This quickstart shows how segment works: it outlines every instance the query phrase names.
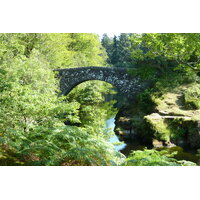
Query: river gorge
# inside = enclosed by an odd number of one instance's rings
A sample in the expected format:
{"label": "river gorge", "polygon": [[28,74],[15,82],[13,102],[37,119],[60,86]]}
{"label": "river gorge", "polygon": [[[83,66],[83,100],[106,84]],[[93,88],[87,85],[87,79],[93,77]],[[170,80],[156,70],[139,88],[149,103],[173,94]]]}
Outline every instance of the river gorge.
{"label": "river gorge", "polygon": [[[146,146],[137,141],[130,141],[130,143],[127,139],[126,142],[120,141],[118,137],[114,134],[115,122],[115,118],[114,116],[105,121],[105,128],[108,129],[113,132],[113,135],[109,138],[109,142],[113,143],[116,151],[119,151],[126,156],[127,156],[133,151],[138,150],[142,150],[145,148],[149,148],[147,149],[155,148],[152,146]],[[163,148],[165,147],[159,148],[156,149],[159,150],[167,149],[170,153],[174,152],[178,152],[177,153],[174,157],[175,158],[178,160],[185,160],[195,162],[199,167],[200,165],[200,152],[199,152],[196,150],[188,148],[184,148],[179,146],[173,146],[175,147],[167,148]]]}

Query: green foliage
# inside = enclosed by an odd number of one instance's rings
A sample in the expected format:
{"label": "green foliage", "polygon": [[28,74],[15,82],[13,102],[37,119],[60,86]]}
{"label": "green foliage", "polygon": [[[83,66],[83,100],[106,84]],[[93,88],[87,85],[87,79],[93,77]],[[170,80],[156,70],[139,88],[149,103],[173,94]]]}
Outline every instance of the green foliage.
{"label": "green foliage", "polygon": [[111,61],[112,65],[116,66],[118,64],[120,55],[119,46],[119,41],[118,41],[116,36],[114,36],[113,41],[112,52],[111,57]]}
{"label": "green foliage", "polygon": [[[187,133],[187,128],[188,126],[192,132],[192,129],[194,129],[194,128],[194,126],[189,127],[189,125],[187,123],[187,126],[184,124],[184,120],[182,119],[175,118],[175,119],[168,122],[169,126],[169,127],[171,130],[171,134],[170,136],[171,140],[181,139],[185,137]],[[193,130],[194,132],[195,130]]]}
{"label": "green foliage", "polygon": [[152,94],[153,92],[151,88],[149,88],[145,90],[144,91],[137,95],[137,103],[140,110],[141,111],[145,113],[145,114],[149,114],[150,113],[154,110],[155,106],[155,104],[152,100]]}
{"label": "green foliage", "polygon": [[112,86],[103,82],[97,81],[92,81],[89,83],[83,83],[78,86],[74,89],[70,93],[67,97],[68,101],[72,102],[75,100],[79,102],[80,106],[79,110],[80,126],[83,127],[87,127],[89,130],[91,134],[103,134],[103,129],[106,118],[107,119],[115,114],[116,114],[116,109],[113,108],[114,101],[105,102],[105,98],[104,95],[107,94],[112,93],[112,89],[111,91]]}
{"label": "green foliage", "polygon": [[4,69],[7,73],[1,78],[9,83],[10,87],[2,91],[0,99],[1,103],[0,108],[1,121],[0,126],[0,131],[7,132],[8,128],[13,128],[18,130],[22,130],[26,132],[33,126],[38,125],[53,126],[54,122],[57,118],[51,119],[55,116],[60,116],[58,115],[66,111],[69,115],[74,114],[74,120],[77,121],[78,119],[76,115],[79,105],[75,103],[68,104],[64,103],[62,98],[58,98],[57,91],[58,93],[58,81],[54,78],[54,74],[48,67],[48,63],[46,63],[39,58],[37,50],[34,50],[31,54],[29,58],[24,57],[20,59],[18,57],[13,59],[8,65],[4,65]]}
{"label": "green foliage", "polygon": [[[151,141],[153,137],[159,140],[166,141],[180,139],[184,140],[189,131],[191,134],[195,126],[194,124],[192,130],[191,127],[188,123],[184,121],[185,117],[196,122],[199,118],[199,113],[196,107],[192,107],[186,106],[185,96],[184,94],[190,91],[191,86],[196,87],[192,93],[191,98],[196,102],[198,102],[197,93],[195,92],[199,87],[199,77],[194,74],[188,76],[188,73],[178,71],[174,71],[169,69],[164,72],[159,74],[159,76],[155,76],[153,87],[149,88],[138,94],[135,102],[130,106],[129,111],[131,108],[131,120],[134,128],[138,134],[141,140],[149,138],[148,141]],[[165,116],[183,116],[183,119],[166,119],[162,118],[163,114]],[[137,76],[139,71],[142,75],[142,68],[128,70]],[[158,113],[158,115],[154,115],[151,113]]]}
{"label": "green foliage", "polygon": [[161,57],[163,61],[167,61],[170,60],[175,61],[178,65],[178,69],[182,71],[190,72],[196,72],[200,71],[200,64],[199,62],[200,52],[199,48],[200,34],[187,33],[164,33],[166,34],[160,33],[149,33],[145,34],[132,34],[131,36],[132,46],[134,50],[132,52],[132,58],[141,60],[150,59],[157,59]]}
{"label": "green foliage", "polygon": [[131,34],[123,33],[121,33],[119,37],[119,53],[120,51],[119,63],[118,65],[122,67],[130,67],[132,64],[132,60],[130,56],[131,56],[131,44],[130,39],[129,39]]}
{"label": "green foliage", "polygon": [[173,131],[166,122],[165,120],[156,116],[151,116],[154,114],[146,116],[145,117],[146,123],[147,121],[149,125],[154,133],[154,137],[160,140],[168,142],[170,141],[170,136]]}
{"label": "green foliage", "polygon": [[148,66],[150,65],[144,64],[146,65],[139,65],[141,66],[137,69],[135,68],[131,68],[127,69],[127,73],[131,76],[133,77],[138,76],[142,79],[145,80],[151,80],[153,81],[155,79],[156,69],[152,67]]}
{"label": "green foliage", "polygon": [[60,68],[76,67],[97,66],[102,66],[106,64],[105,62],[106,56],[101,46],[101,44],[98,38],[98,35],[94,34],[82,33],[56,33],[52,34],[42,34],[45,39],[41,48],[41,51],[44,52],[53,69]]}
{"label": "green foliage", "polygon": [[[105,103],[105,95],[113,93],[110,85],[99,81],[87,82],[83,83],[77,87],[66,97],[59,96],[59,80],[55,79],[56,75],[52,69],[59,68],[93,66],[105,66],[107,57],[96,34],[76,33],[57,34],[19,33],[15,34],[0,34],[0,148],[0,165],[120,165],[124,160],[123,155],[115,151],[113,145],[106,141],[108,136],[105,134],[104,123],[106,119],[117,112],[112,107],[115,102],[111,101]],[[193,40],[187,35],[180,34],[170,35],[161,34],[139,35],[121,34],[118,39],[116,36],[113,41],[108,38],[104,37],[102,43],[106,50],[111,64],[117,67],[133,67],[136,62],[138,66],[137,70],[129,72],[146,79],[152,79],[156,81],[155,90],[147,90],[138,97],[139,103],[139,107],[144,107],[141,111],[138,122],[142,120],[142,112],[151,112],[146,108],[152,97],[161,96],[165,92],[181,83],[185,83],[185,79],[180,76],[180,71],[184,71],[184,74],[190,74],[190,82],[194,81],[198,82],[198,77],[185,66],[189,64],[189,68],[197,71],[199,67],[198,62],[199,53],[198,42],[198,34],[193,36]],[[142,153],[131,154],[135,159],[128,159],[124,165],[132,165],[132,160],[138,160],[135,165],[185,165],[164,154],[158,153],[153,151],[150,153],[146,150]],[[175,81],[175,75],[171,80],[166,73],[160,78],[154,79],[157,71],[162,72],[163,67],[168,67],[169,60],[175,60],[178,51],[180,53],[177,60],[185,62],[179,63],[178,73],[180,78]],[[199,91],[197,85],[185,92],[185,101],[198,107]],[[172,49],[172,56],[168,51],[168,43]],[[143,154],[148,158],[146,163],[142,157]],[[154,52],[163,52],[158,54],[153,55]],[[154,154],[153,158],[150,158],[150,154]],[[169,86],[172,82],[176,82],[173,85]],[[135,40],[130,41],[130,37]],[[69,125],[64,127],[64,123]],[[150,62],[152,66],[148,67]],[[194,48],[190,46],[194,44]],[[187,56],[185,52],[189,52]]]}
{"label": "green foliage", "polygon": [[200,109],[200,84],[194,84],[190,87],[186,89],[188,90],[184,91],[184,93],[185,103],[191,107],[195,108],[196,109]]}
{"label": "green foliage", "polygon": [[144,151],[139,150],[135,151],[134,150],[122,165],[125,166],[196,166],[196,164],[192,162],[186,161],[178,161],[174,158],[173,158],[176,153],[175,152],[171,153],[170,153],[167,151],[166,150],[158,151],[154,149],[149,150],[147,149],[142,150]]}
{"label": "green foliage", "polygon": [[131,53],[131,44],[129,38],[131,34],[123,33],[121,33],[119,37],[115,36],[113,37],[115,38],[110,38],[105,34],[104,34],[101,42],[103,47],[105,48],[108,56],[108,58],[107,60],[109,64],[115,67],[132,67],[133,63],[132,64]]}
{"label": "green foliage", "polygon": [[111,38],[109,38],[107,34],[103,34],[103,36],[101,42],[102,46],[104,47],[108,57],[107,58],[107,62],[108,64],[112,64],[111,61],[112,52],[112,48],[113,42]]}
{"label": "green foliage", "polygon": [[[7,158],[7,164],[9,159],[13,157],[16,158],[16,162],[10,163],[10,165],[14,165],[18,163],[25,165],[116,165],[121,163],[124,157],[119,153],[115,151],[113,145],[107,142],[101,137],[92,136],[87,133],[81,129],[76,127],[68,126],[62,126],[55,128],[51,128],[38,126],[30,131],[28,135],[22,132],[13,131],[1,138],[0,142],[1,150],[0,164],[4,164]],[[5,154],[7,153],[9,157]]]}
{"label": "green foliage", "polygon": [[[121,154],[116,152],[111,144],[107,143],[104,138],[103,133],[102,121],[108,116],[106,110],[109,105],[103,105],[104,98],[102,92],[106,93],[110,93],[110,86],[99,83],[92,84],[86,83],[78,88],[67,99],[59,95],[59,80],[55,79],[55,74],[51,69],[65,67],[75,67],[93,65],[103,65],[105,58],[97,35],[93,34],[0,34],[0,59],[1,64],[0,75],[0,158],[0,165],[111,165],[117,164],[121,159]],[[78,128],[75,126],[62,127],[67,120],[72,124],[81,124],[82,128]]]}

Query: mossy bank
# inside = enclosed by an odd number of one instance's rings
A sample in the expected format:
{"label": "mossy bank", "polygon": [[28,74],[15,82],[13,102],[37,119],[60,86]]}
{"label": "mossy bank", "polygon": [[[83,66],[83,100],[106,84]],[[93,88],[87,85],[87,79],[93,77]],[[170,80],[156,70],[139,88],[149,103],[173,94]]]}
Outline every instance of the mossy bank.
{"label": "mossy bank", "polygon": [[145,144],[152,145],[155,147],[172,147],[176,145],[183,146],[187,146],[193,148],[200,148],[200,78],[195,75],[189,77],[184,74],[177,72],[163,73],[161,77],[156,79],[155,83],[152,88],[147,88],[144,92],[137,96],[136,100],[121,108],[116,117],[116,123],[115,132],[122,140],[129,141],[138,140]]}

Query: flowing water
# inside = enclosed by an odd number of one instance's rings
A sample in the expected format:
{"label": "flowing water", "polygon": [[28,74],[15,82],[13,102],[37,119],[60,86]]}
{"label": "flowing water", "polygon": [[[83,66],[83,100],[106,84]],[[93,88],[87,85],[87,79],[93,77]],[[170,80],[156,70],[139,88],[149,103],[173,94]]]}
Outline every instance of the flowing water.
{"label": "flowing water", "polygon": [[[143,150],[146,146],[140,144],[136,141],[137,142],[128,143],[120,142],[118,138],[114,133],[109,139],[109,143],[110,142],[114,144],[116,150],[121,152],[122,153],[126,156],[127,156],[134,150]],[[181,148],[183,147],[176,146],[169,149],[168,148],[169,152],[173,152],[176,151],[177,153],[178,154],[173,157],[176,158],[178,160],[184,160],[191,161],[195,163],[200,166],[200,152],[194,151],[196,150],[186,149]],[[112,118],[108,119],[105,124],[105,128],[110,130],[113,131],[115,126],[115,120],[113,116]]]}

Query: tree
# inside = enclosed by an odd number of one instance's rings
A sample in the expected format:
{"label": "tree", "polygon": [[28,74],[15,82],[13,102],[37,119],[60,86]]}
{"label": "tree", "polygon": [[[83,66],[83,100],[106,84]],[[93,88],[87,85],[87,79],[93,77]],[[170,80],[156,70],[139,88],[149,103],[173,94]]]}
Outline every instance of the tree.
{"label": "tree", "polygon": [[102,46],[106,49],[106,52],[108,56],[107,60],[108,64],[113,64],[111,62],[112,48],[113,42],[111,38],[109,38],[107,34],[103,34],[103,36],[101,42]]}
{"label": "tree", "polygon": [[[98,54],[101,53],[100,44],[96,35],[92,34],[32,34],[0,34],[0,42],[1,46],[0,53],[1,64],[0,77],[0,165],[110,165],[121,160],[120,154],[115,152],[113,146],[106,141],[104,135],[101,133],[103,128],[99,120],[103,120],[106,116],[106,109],[102,107],[103,97],[101,92],[108,87],[103,84],[96,83],[96,84],[85,83],[84,86],[88,92],[88,96],[81,97],[81,87],[76,89],[72,99],[60,96],[59,85],[59,80],[55,79],[55,74],[52,69],[61,67],[72,64],[76,67],[85,63],[86,65],[95,64],[102,65],[105,59]],[[63,124],[66,120],[74,124],[81,123],[81,128],[74,125],[66,126]],[[91,121],[86,123],[81,117],[84,114]],[[86,59],[77,63],[81,56]],[[96,101],[95,107],[88,106],[90,103],[94,105]]]}
{"label": "tree", "polygon": [[41,47],[42,50],[45,54],[53,69],[58,68],[78,67],[95,66],[103,66],[107,63],[105,62],[106,58],[102,49],[100,48],[102,47],[98,37],[99,36],[95,34],[83,33],[56,33],[52,34],[44,34],[45,40],[42,46]]}
{"label": "tree", "polygon": [[114,36],[113,40],[113,44],[111,57],[111,61],[112,65],[117,66],[117,65],[119,62],[120,57],[119,46],[119,41],[117,37],[118,36]]}
{"label": "tree", "polygon": [[120,56],[119,58],[119,62],[118,66],[119,65],[122,67],[130,67],[132,65],[131,52],[131,43],[129,37],[130,37],[129,34],[125,33],[121,33],[119,37],[119,52]]}
{"label": "tree", "polygon": [[115,67],[132,67],[133,63],[131,62],[133,61],[131,57],[131,43],[129,37],[130,39],[130,34],[126,33],[121,33],[119,37],[116,36],[112,39],[107,36],[107,34],[104,34],[101,43],[102,41],[102,45],[106,50],[108,57],[107,61]]}
{"label": "tree", "polygon": [[[157,59],[155,58],[161,57],[165,59],[166,60],[171,60],[175,61],[178,65],[180,70],[188,71],[188,70],[196,72],[200,72],[200,34],[194,33],[164,33],[153,33],[151,34],[135,34],[131,36],[132,43],[135,48],[135,49],[132,54],[133,57],[137,59],[143,60],[146,58]],[[148,50],[145,52],[139,47],[144,46]]]}
{"label": "tree", "polygon": [[[8,35],[8,40],[3,40],[4,43],[5,53],[2,60],[1,73],[1,95],[0,99],[1,103],[0,107],[1,117],[0,132],[8,133],[11,128],[25,132],[37,125],[48,126],[52,126],[58,120],[53,116],[61,116],[61,114],[67,110],[75,115],[78,104],[72,106],[69,104],[67,109],[63,99],[58,97],[58,90],[59,92],[58,82],[55,78],[54,72],[49,68],[49,64],[36,48],[32,43],[24,43],[25,35]],[[27,49],[30,49],[29,44],[32,49],[27,55]],[[11,47],[9,39],[13,41]],[[16,47],[18,48],[18,52],[16,54]],[[76,114],[73,119],[77,119]]]}

